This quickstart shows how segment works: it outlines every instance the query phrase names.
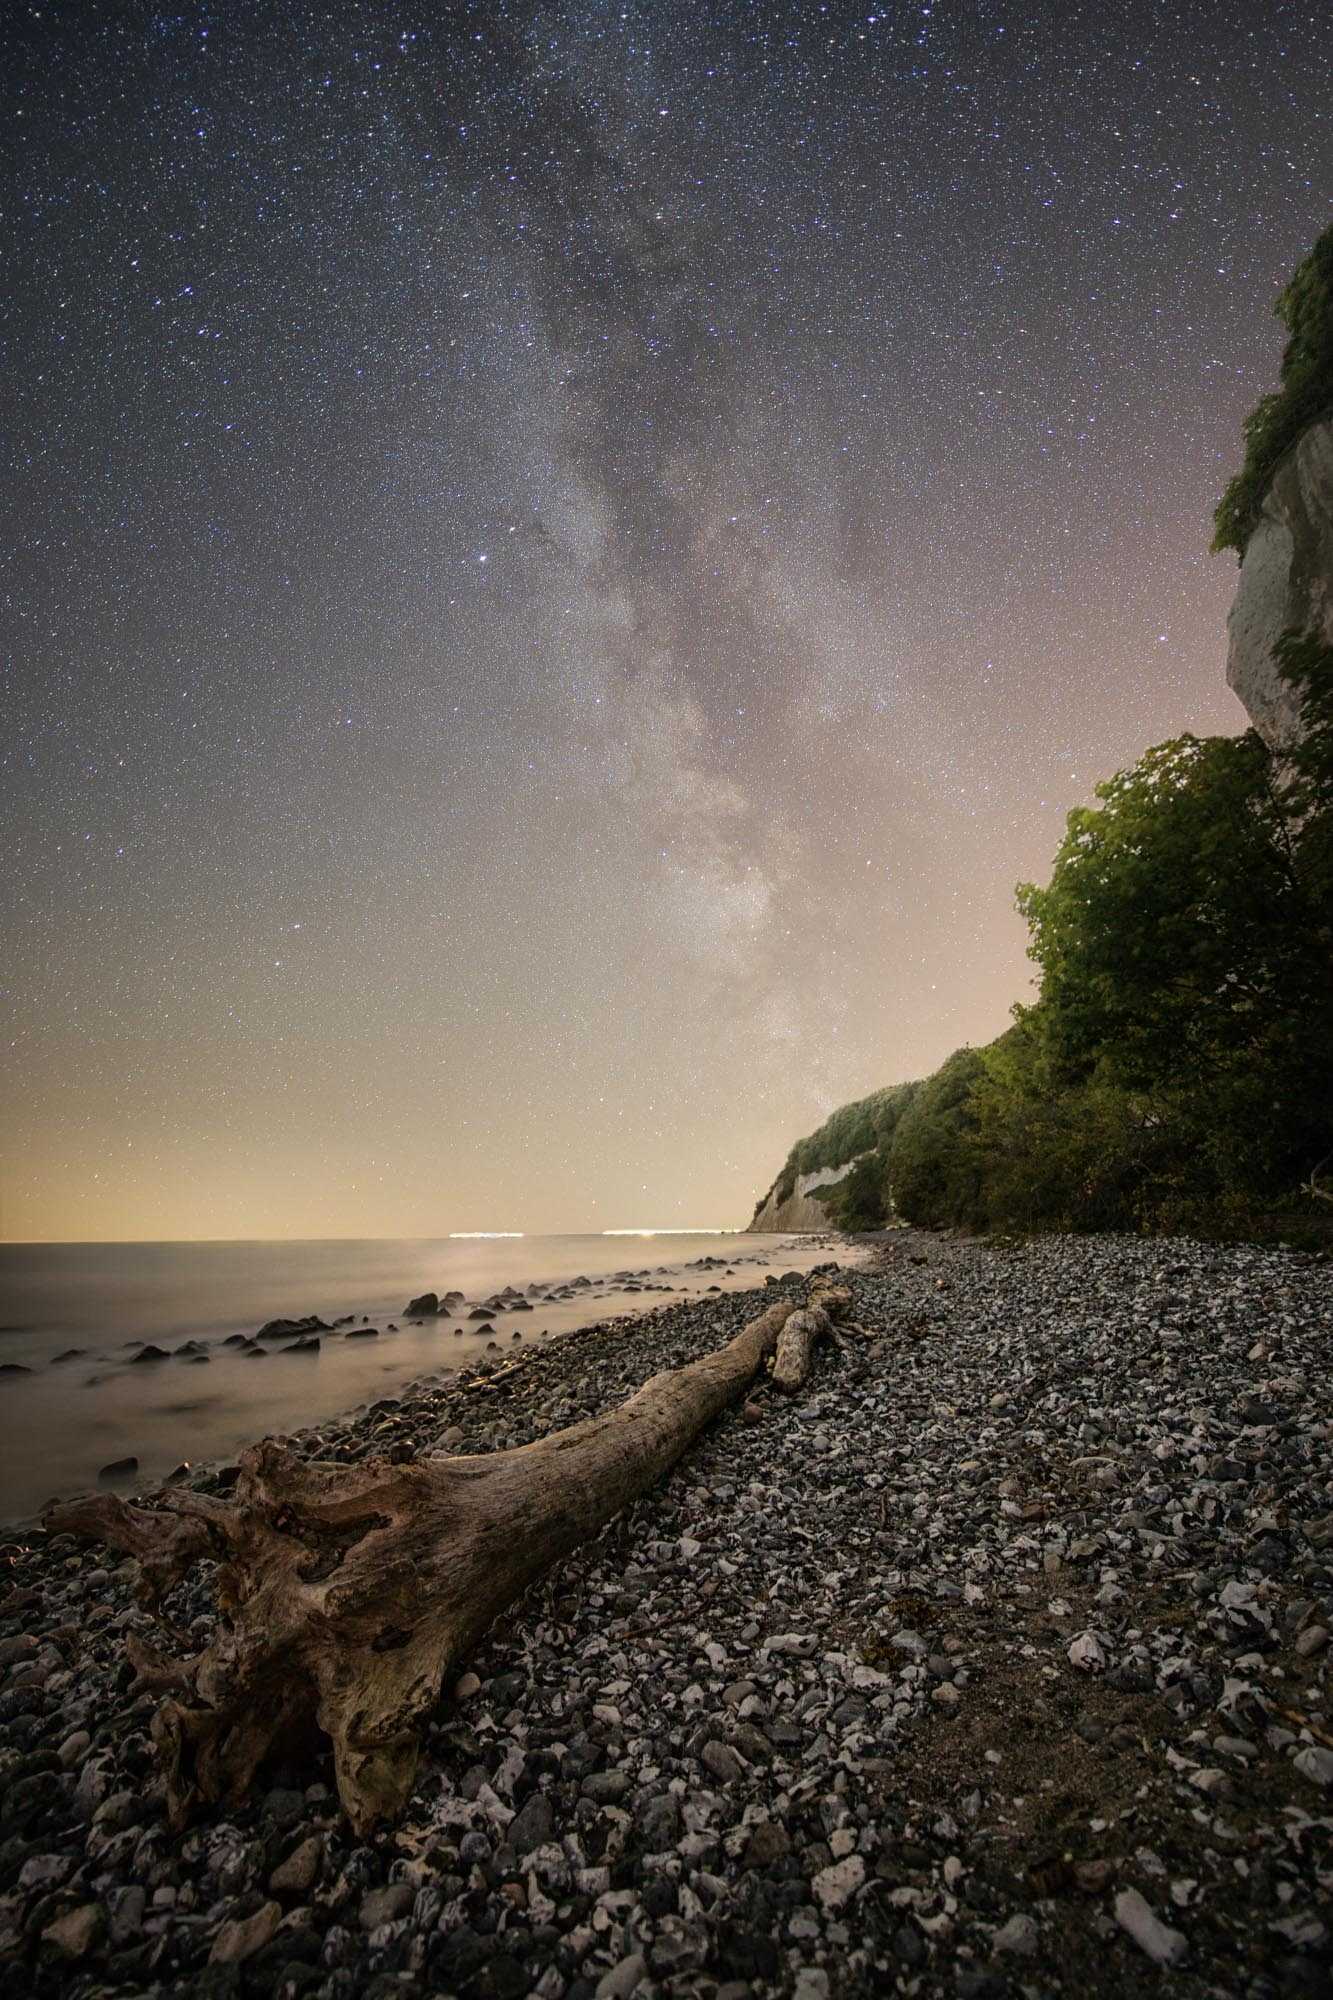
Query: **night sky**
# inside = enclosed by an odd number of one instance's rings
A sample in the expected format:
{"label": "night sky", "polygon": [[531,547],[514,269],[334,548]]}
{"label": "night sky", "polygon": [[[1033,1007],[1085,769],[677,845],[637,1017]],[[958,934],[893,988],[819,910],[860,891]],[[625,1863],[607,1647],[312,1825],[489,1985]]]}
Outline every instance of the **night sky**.
{"label": "night sky", "polygon": [[1154,740],[1245,725],[1222,676],[1234,556],[1209,557],[1210,511],[1239,454],[1240,420],[1277,373],[1276,293],[1328,219],[1333,176],[1333,24],[1324,2],[770,4],[145,6],[11,3],[0,11],[4,112],[0,630],[9,716],[3,740],[5,1075],[2,1235],[17,1238],[377,1235],[741,1223],[794,1140],[839,1103],[998,1034],[1031,975],[1013,884],[1047,874],[1067,809]]}

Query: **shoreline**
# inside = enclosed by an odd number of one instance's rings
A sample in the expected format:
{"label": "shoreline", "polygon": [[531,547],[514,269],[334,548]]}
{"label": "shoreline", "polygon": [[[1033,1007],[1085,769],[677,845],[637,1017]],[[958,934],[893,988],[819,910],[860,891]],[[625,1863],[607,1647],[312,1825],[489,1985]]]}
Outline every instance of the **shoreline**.
{"label": "shoreline", "polygon": [[[157,1700],[125,1684],[134,1567],[64,1537],[6,1550],[12,1587],[0,1606],[0,1948],[44,1996],[297,1992],[316,2000],[431,1988],[468,2000],[871,1995],[887,1988],[988,1997],[1028,1982],[1111,1996],[1165,1980],[1176,1995],[1317,1991],[1327,1930],[1319,1909],[1332,1787],[1328,1629],[1333,1623],[1333,1434],[1322,1389],[1333,1363],[1326,1268],[1296,1253],[1162,1240],[1058,1237],[1006,1248],[904,1232],[850,1272],[852,1324],[792,1400],[758,1387],[669,1476],[525,1598],[483,1641],[429,1730],[417,1787],[401,1825],[357,1843],[340,1822],[323,1755],[269,1773],[243,1806],[206,1812],[182,1839],[164,1829],[147,1730]],[[648,1375],[721,1345],[774,1292],[773,1286],[666,1304],[613,1330],[603,1323],[295,1438],[320,1455],[505,1449],[621,1402]],[[180,1588],[179,1624],[213,1616],[202,1577]]]}
{"label": "shoreline", "polygon": [[[679,1300],[742,1289],[767,1267],[801,1268],[826,1256],[844,1239],[825,1231],[787,1239],[734,1237],[729,1256],[706,1253],[669,1264],[534,1276],[516,1261],[440,1273],[438,1257],[426,1263],[440,1285],[465,1275],[474,1282],[439,1299],[439,1312],[409,1313],[403,1288],[386,1309],[381,1271],[379,1298],[351,1297],[344,1272],[326,1285],[332,1306],[310,1273],[309,1291],[282,1300],[287,1316],[270,1317],[281,1295],[272,1296],[262,1324],[236,1310],[177,1325],[171,1333],[155,1325],[117,1344],[66,1346],[69,1333],[58,1322],[23,1344],[9,1341],[0,1364],[14,1435],[0,1506],[0,1529],[33,1527],[44,1505],[85,1491],[148,1492],[171,1480],[191,1480],[267,1431],[287,1434],[347,1420],[372,1402],[398,1396],[427,1381],[446,1381],[515,1345],[557,1342],[590,1325],[626,1324],[654,1309],[649,1299],[662,1294]],[[572,1247],[593,1239],[549,1240],[572,1266]],[[27,1491],[31,1505],[15,1504],[8,1496]],[[64,1455],[63,1477],[49,1471]],[[409,1267],[403,1283],[421,1273]]]}

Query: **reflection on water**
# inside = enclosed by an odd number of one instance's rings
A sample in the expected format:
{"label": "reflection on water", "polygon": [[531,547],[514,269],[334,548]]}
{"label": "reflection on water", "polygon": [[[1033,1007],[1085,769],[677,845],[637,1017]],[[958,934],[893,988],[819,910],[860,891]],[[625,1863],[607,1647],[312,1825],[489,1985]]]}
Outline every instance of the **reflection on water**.
{"label": "reflection on water", "polygon": [[[830,1253],[814,1238],[673,1235],[668,1238],[583,1236],[352,1242],[38,1245],[0,1247],[0,1519],[30,1514],[48,1498],[86,1489],[111,1460],[139,1458],[138,1484],[160,1479],[177,1464],[223,1456],[261,1434],[294,1430],[397,1389],[416,1377],[454,1369],[478,1358],[492,1340],[506,1350],[618,1314],[651,1309],[675,1297],[758,1284],[767,1272],[808,1267]],[[329,1323],[352,1317],[302,1350],[291,1340],[259,1343],[250,1338],[266,1321],[310,1315]],[[429,1290],[466,1295],[451,1316],[408,1325],[402,1312],[409,1299]],[[525,1295],[532,1284],[544,1289],[528,1299],[533,1311],[498,1311],[491,1325],[469,1321],[467,1313],[506,1288]],[[691,1268],[704,1257],[724,1260],[722,1268]]]}

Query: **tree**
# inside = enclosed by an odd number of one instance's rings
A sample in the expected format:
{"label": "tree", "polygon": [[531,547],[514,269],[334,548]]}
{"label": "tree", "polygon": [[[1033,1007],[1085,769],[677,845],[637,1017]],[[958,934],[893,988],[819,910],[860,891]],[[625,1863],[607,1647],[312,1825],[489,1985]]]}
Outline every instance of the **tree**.
{"label": "tree", "polygon": [[1309,787],[1287,783],[1261,740],[1252,733],[1238,739],[1185,736],[1152,749],[1134,766],[1098,788],[1099,808],[1073,811],[1048,887],[1023,886],[1018,895],[1044,979],[1034,1020],[1053,1087],[1068,1091],[1094,1082],[1145,1098],[1149,1116],[1187,1136],[1200,1164],[1200,1177],[1254,1190],[1290,1179],[1333,1135],[1333,992],[1330,988],[1327,900],[1311,864]]}

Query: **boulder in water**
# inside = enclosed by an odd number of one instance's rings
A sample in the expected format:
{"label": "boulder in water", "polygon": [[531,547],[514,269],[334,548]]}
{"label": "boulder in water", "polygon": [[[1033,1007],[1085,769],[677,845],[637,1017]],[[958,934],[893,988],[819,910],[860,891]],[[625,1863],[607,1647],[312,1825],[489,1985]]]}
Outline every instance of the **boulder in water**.
{"label": "boulder in water", "polygon": [[260,1340],[280,1339],[319,1333],[331,1330],[318,1316],[312,1314],[296,1320],[286,1319],[275,1319],[262,1326],[255,1337]]}
{"label": "boulder in water", "polygon": [[405,1309],[405,1317],[422,1317],[438,1315],[440,1307],[439,1296],[431,1290],[411,1300]]}

